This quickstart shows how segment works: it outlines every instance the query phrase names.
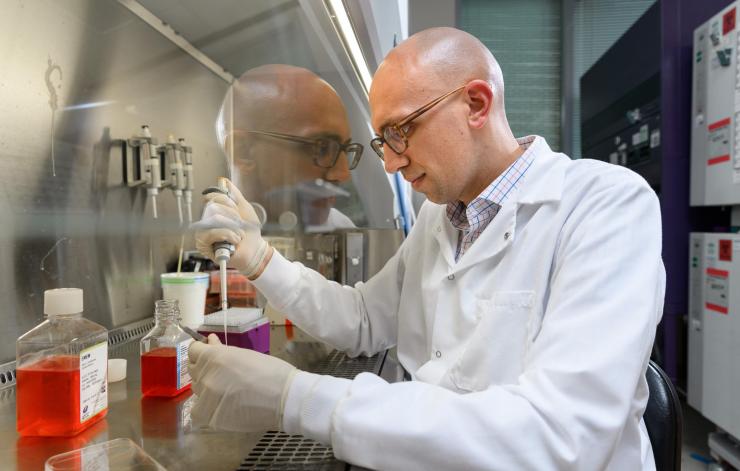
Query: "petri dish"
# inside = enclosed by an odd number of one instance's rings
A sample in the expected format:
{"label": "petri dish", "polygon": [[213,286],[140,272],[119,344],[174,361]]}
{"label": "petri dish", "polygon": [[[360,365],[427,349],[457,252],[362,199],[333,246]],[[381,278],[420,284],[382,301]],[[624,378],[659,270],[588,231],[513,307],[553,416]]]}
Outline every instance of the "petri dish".
{"label": "petri dish", "polygon": [[166,471],[166,469],[149,455],[133,441],[127,438],[120,438],[52,456],[45,463],[45,471],[122,471],[126,470],[145,471]]}

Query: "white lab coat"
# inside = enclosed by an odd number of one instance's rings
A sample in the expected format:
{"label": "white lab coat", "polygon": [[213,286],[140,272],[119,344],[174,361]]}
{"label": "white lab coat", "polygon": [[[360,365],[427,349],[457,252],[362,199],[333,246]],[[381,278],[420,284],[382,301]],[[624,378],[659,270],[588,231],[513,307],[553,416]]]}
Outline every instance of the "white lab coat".
{"label": "white lab coat", "polygon": [[[397,345],[399,360],[416,381],[390,384],[373,375],[364,373],[315,403],[338,397],[324,431],[338,458],[375,469],[654,470],[652,451],[642,417],[648,396],[645,372],[663,305],[665,274],[661,258],[661,227],[658,198],[643,179],[625,168],[593,160],[573,160],[552,151],[541,137],[532,142],[536,156],[519,191],[507,200],[496,217],[457,263],[453,258],[458,234],[445,216],[445,207],[426,202],[413,229],[398,252],[376,276],[355,288],[338,286],[299,264],[276,257],[256,283],[271,302],[309,333],[353,354],[371,354]],[[322,437],[313,426],[304,426],[302,433]],[[286,417],[286,421],[300,424],[301,417]],[[311,395],[322,395],[321,389],[313,385]]]}
{"label": "white lab coat", "polygon": [[330,208],[330,210],[326,221],[320,225],[309,225],[304,228],[305,233],[311,233],[329,231],[337,229],[355,228],[356,227],[350,218],[335,208]]}

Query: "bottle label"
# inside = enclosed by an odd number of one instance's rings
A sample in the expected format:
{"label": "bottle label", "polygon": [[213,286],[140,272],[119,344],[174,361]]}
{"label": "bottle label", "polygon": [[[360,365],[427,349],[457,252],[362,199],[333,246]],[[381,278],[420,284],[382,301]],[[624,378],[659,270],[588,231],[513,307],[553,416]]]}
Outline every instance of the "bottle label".
{"label": "bottle label", "polygon": [[191,379],[188,368],[188,355],[189,347],[193,340],[187,340],[177,344],[176,348],[177,352],[177,388],[178,390],[186,386],[191,383]]}
{"label": "bottle label", "polygon": [[80,356],[80,422],[82,423],[93,417],[107,408],[108,404],[107,385],[107,363],[108,351],[107,342],[102,342],[81,351]]}

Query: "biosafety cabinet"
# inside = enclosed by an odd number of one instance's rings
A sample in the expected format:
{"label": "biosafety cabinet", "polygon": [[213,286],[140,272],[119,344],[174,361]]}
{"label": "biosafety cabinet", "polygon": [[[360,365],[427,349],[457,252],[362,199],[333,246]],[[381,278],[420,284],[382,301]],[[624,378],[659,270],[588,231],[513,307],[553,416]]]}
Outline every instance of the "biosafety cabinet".
{"label": "biosafety cabinet", "polygon": [[729,205],[740,204],[740,70],[739,51],[740,39],[737,22],[737,2],[733,2],[694,31],[691,130],[691,182],[690,201],[692,206]]}
{"label": "biosafety cabinet", "polygon": [[[346,40],[360,41],[371,72],[395,40],[403,40],[398,2],[354,2],[350,14],[341,2],[305,0],[78,0],[72,1],[0,0],[0,185],[6,197],[0,199],[0,295],[4,302],[0,335],[0,388],[8,385],[3,375],[14,376],[15,340],[39,322],[45,289],[77,286],[85,291],[85,310],[90,319],[109,329],[122,329],[139,322],[150,322],[155,299],[162,297],[160,274],[177,268],[180,252],[195,251],[195,241],[188,225],[202,216],[202,191],[229,175],[249,200],[265,208],[263,235],[298,239],[309,232],[334,230],[339,220],[342,227],[393,231],[401,219],[395,193],[381,162],[367,144],[372,137],[364,68],[349,55]],[[315,82],[322,79],[335,90],[337,119],[311,105],[296,78],[279,98],[263,89],[249,104],[234,98],[235,81],[250,72],[248,83],[277,83],[302,69]],[[364,152],[352,171],[330,183],[324,166],[311,164],[313,148],[333,148],[327,129],[337,124],[348,133],[340,139],[364,145]],[[354,277],[374,257],[350,256]],[[352,34],[343,34],[336,15],[351,15]],[[270,136],[278,131],[316,144]],[[252,145],[267,150],[258,155],[244,150]],[[293,118],[295,129],[280,121],[284,115]],[[291,112],[276,111],[276,102]]]}

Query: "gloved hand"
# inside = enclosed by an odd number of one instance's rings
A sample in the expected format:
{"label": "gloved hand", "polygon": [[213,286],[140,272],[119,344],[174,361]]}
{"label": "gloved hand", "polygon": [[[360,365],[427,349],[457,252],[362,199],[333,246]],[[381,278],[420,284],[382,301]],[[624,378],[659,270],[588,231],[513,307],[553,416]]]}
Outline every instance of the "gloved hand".
{"label": "gloved hand", "polygon": [[189,347],[189,370],[192,380],[192,390],[198,397],[191,411],[191,416],[194,426],[209,426],[215,430],[253,432],[281,429],[283,409],[292,380],[298,369],[282,360],[250,350],[222,345],[215,335],[211,334],[208,338],[208,344],[194,341]]}
{"label": "gloved hand", "polygon": [[260,223],[253,207],[243,196],[236,186],[227,179],[223,179],[227,182],[229,196],[218,193],[211,193],[206,196],[207,202],[201,220],[190,226],[196,230],[195,236],[196,248],[205,256],[214,260],[213,243],[226,241],[236,246],[236,251],[231,257],[229,265],[244,273],[249,279],[258,276],[265,260],[271,253],[271,248],[261,236]]}

